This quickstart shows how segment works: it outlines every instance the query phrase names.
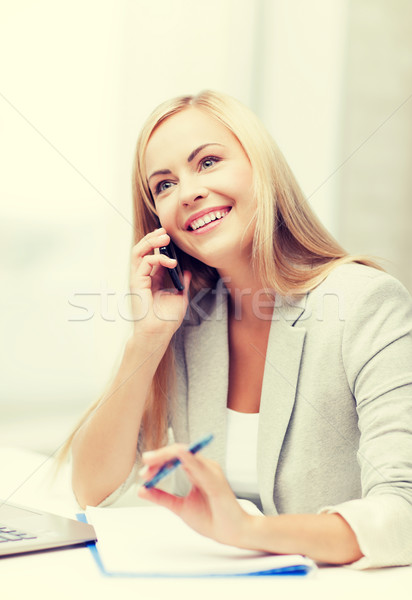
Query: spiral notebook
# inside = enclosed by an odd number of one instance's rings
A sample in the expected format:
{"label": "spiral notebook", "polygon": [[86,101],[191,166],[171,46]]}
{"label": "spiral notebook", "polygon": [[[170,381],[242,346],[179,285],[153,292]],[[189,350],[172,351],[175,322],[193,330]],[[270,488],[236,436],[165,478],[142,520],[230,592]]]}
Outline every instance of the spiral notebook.
{"label": "spiral notebook", "polygon": [[77,516],[93,525],[98,539],[97,543],[89,546],[98,567],[104,576],[133,577],[218,577],[280,575],[306,575],[315,568],[315,562],[300,555],[274,555],[236,548],[222,544],[196,533],[179,518],[164,507],[142,507],[110,508],[97,508],[87,507],[85,515]]}

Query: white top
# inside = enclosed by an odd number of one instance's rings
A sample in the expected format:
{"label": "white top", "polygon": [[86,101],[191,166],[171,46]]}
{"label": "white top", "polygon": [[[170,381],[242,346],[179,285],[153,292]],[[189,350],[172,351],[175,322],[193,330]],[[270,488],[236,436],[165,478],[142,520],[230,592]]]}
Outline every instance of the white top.
{"label": "white top", "polygon": [[231,487],[237,497],[244,498],[259,502],[259,498],[257,474],[257,443],[258,435],[259,413],[243,413],[227,408],[227,438],[226,461],[226,476]]}

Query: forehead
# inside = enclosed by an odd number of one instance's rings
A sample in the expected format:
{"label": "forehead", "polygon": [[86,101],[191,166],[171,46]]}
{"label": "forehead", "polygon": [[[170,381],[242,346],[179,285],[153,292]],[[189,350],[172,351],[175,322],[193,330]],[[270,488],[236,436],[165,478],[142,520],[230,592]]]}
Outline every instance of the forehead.
{"label": "forehead", "polygon": [[201,109],[194,107],[190,107],[169,117],[158,126],[152,134],[147,145],[145,154],[146,170],[148,174],[156,169],[167,168],[172,159],[187,158],[192,151],[201,145],[211,143],[217,143],[232,147],[236,146],[242,150],[240,143],[231,131],[217,119],[211,116]]}

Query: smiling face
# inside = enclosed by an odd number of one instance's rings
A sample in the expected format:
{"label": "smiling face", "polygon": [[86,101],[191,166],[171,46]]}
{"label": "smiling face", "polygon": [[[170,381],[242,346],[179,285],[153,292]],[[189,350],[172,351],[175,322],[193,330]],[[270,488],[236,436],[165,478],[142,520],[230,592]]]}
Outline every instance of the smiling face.
{"label": "smiling face", "polygon": [[237,138],[220,122],[199,108],[190,107],[168,118],[158,126],[150,138],[146,150],[146,175],[160,221],[176,244],[186,253],[217,269],[227,268],[233,262],[250,259],[254,228],[253,221],[256,205],[253,199],[252,186],[253,174],[249,160]]}

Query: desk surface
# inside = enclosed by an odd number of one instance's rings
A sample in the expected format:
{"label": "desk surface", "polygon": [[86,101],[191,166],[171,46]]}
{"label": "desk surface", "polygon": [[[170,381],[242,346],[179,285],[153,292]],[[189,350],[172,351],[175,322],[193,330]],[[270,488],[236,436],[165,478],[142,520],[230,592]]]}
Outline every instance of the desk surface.
{"label": "desk surface", "polygon": [[[69,599],[96,598],[104,600],[110,598],[157,600],[189,600],[210,597],[216,600],[234,596],[237,600],[257,598],[303,598],[307,600],[374,599],[410,599],[412,587],[412,567],[407,567],[360,571],[339,567],[320,567],[312,576],[301,578],[258,578],[182,580],[160,579],[128,579],[110,578],[102,576],[95,565],[88,548],[76,548],[0,559],[0,588],[2,598],[9,600],[22,600],[26,598],[59,599]],[[55,478],[52,461],[41,455],[20,449],[0,447],[0,466],[2,477],[0,484],[0,497],[7,498],[13,493],[11,500],[17,503],[71,517],[79,510],[71,491],[68,469],[64,468]]]}

